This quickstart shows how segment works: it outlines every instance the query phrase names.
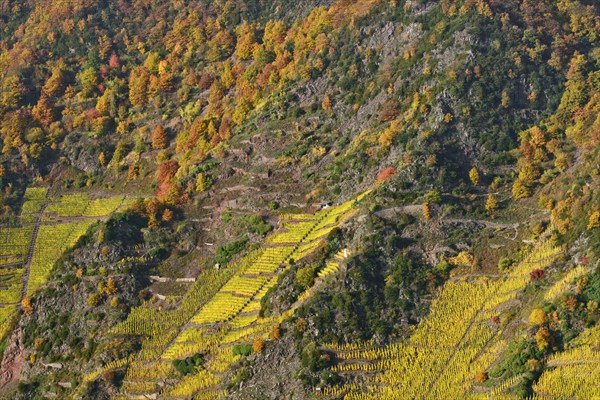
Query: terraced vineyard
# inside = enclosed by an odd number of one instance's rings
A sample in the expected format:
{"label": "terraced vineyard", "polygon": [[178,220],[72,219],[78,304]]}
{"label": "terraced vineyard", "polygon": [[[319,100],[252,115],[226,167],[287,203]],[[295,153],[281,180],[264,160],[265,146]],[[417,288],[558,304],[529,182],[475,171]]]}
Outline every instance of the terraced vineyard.
{"label": "terraced vineyard", "polygon": [[[94,222],[99,218],[103,218],[120,208],[125,207],[132,202],[123,196],[91,199],[87,194],[78,193],[57,197],[49,197],[47,188],[27,188],[25,195],[25,200],[20,217],[21,226],[11,227],[0,227],[0,335],[4,333],[11,316],[25,296],[30,296],[42,285],[46,282],[54,264],[64,251],[72,247]],[[60,217],[69,217],[63,222]]]}
{"label": "terraced vineyard", "polygon": [[[371,344],[343,346],[329,345],[329,349],[336,352],[340,361],[333,370],[346,376],[351,384],[328,390],[327,394],[349,400],[363,400],[411,398],[415,399],[466,398],[476,395],[473,390],[476,374],[487,369],[506,346],[501,334],[508,321],[493,322],[493,317],[500,315],[499,309],[509,301],[517,297],[530,281],[529,272],[535,269],[543,269],[552,263],[561,252],[560,248],[554,246],[547,240],[536,245],[529,255],[510,272],[499,278],[479,277],[447,282],[433,302],[430,313],[419,325],[407,341],[383,347],[376,347]],[[492,393],[477,393],[476,398],[500,398],[502,390],[497,390]]]}
{"label": "terraced vineyard", "polygon": [[600,396],[600,327],[598,325],[583,332],[580,337],[576,339],[570,349],[553,355],[549,359],[547,364],[550,368],[545,370],[538,381],[534,384],[533,389],[538,398],[561,398],[596,399]]}
{"label": "terraced vineyard", "polygon": [[[294,313],[296,308],[312,295],[312,287],[303,293],[293,307],[281,315],[268,318],[259,318],[260,302],[268,290],[276,284],[278,276],[285,270],[292,259],[298,260],[314,251],[325,236],[352,214],[354,203],[362,198],[364,194],[355,199],[313,214],[294,215],[290,214],[283,216],[284,223],[281,228],[269,235],[263,247],[248,254],[224,268],[203,271],[181,302],[178,308],[172,311],[158,311],[149,304],[133,310],[125,321],[111,330],[113,335],[144,335],[142,349],[129,364],[119,398],[176,398],[213,399],[221,397],[225,394],[219,386],[223,375],[239,357],[233,354],[233,347],[237,344],[252,344],[256,338],[266,339],[274,326]],[[185,359],[197,353],[204,353],[206,366],[180,379],[172,364],[173,360]],[[318,282],[339,269],[339,264],[347,254],[347,250],[338,254],[319,274]],[[98,371],[86,377],[86,382],[94,379],[102,372]]]}

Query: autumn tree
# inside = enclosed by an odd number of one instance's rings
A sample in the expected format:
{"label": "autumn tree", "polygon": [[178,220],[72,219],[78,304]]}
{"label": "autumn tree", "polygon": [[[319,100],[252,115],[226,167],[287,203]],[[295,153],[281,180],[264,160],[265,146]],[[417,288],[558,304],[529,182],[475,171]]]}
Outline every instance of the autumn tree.
{"label": "autumn tree", "polygon": [[148,95],[149,75],[147,70],[143,67],[139,67],[131,72],[129,79],[129,98],[133,106],[138,107],[146,104],[148,99]]}
{"label": "autumn tree", "polygon": [[154,129],[153,131],[151,141],[152,139],[152,148],[156,150],[161,149],[163,149],[167,147],[167,137],[165,129],[163,125],[162,124],[158,124]]}
{"label": "autumn tree", "polygon": [[264,341],[262,338],[258,338],[254,341],[253,345],[253,349],[254,353],[262,353],[264,349]]}
{"label": "autumn tree", "polygon": [[114,52],[113,52],[110,57],[109,60],[109,67],[112,69],[120,68],[121,66],[120,61],[118,55]]}
{"label": "autumn tree", "polygon": [[396,168],[392,167],[388,167],[378,173],[377,178],[376,178],[378,182],[384,182],[391,178],[397,171]]}
{"label": "autumn tree", "polygon": [[241,60],[250,60],[253,54],[253,50],[256,43],[255,33],[255,29],[245,21],[236,28],[237,42],[235,52],[236,57]]}
{"label": "autumn tree", "polygon": [[535,181],[541,176],[541,172],[539,166],[529,162],[525,162],[521,164],[518,177],[520,181],[527,185],[531,184]]}
{"label": "autumn tree", "polygon": [[166,60],[161,60],[158,65],[158,78],[157,85],[160,90],[164,92],[168,92],[173,90],[173,86],[175,79],[175,74],[172,65]]}
{"label": "autumn tree", "polygon": [[1,82],[0,93],[0,111],[14,109],[18,107],[26,91],[26,87],[22,82],[20,76],[15,74],[4,78]]}
{"label": "autumn tree", "polygon": [[469,178],[473,185],[477,185],[479,181],[479,174],[477,169],[475,168],[477,167],[472,167],[470,171],[469,172]]}
{"label": "autumn tree", "polygon": [[543,278],[545,274],[543,269],[534,269],[529,273],[531,281],[537,281]]}
{"label": "autumn tree", "polygon": [[47,96],[41,96],[38,101],[36,105],[32,108],[32,115],[37,122],[44,126],[48,126],[55,118],[55,110],[53,105],[50,101]]}
{"label": "autumn tree", "polygon": [[227,30],[220,30],[208,43],[208,50],[206,54],[206,59],[210,62],[214,62],[219,61],[230,56],[234,49],[234,38],[232,34]]}
{"label": "autumn tree", "polygon": [[230,138],[231,134],[231,129],[233,121],[231,119],[228,115],[225,115],[222,119],[220,124],[219,127],[218,134],[220,139],[224,140],[228,140]]}
{"label": "autumn tree", "polygon": [[531,193],[528,187],[519,179],[517,179],[514,183],[512,188],[512,192],[513,198],[518,199],[528,197],[532,194]]}
{"label": "autumn tree", "polygon": [[181,189],[180,185],[172,181],[180,167],[178,162],[174,160],[168,160],[161,164],[160,163],[157,179],[159,186],[155,194],[160,201],[166,204],[176,205],[181,195]]}
{"label": "autumn tree", "polygon": [[600,227],[600,211],[596,210],[590,214],[588,221],[587,228],[589,230]]}
{"label": "autumn tree", "polygon": [[296,322],[294,326],[296,331],[299,333],[305,333],[308,328],[308,322],[303,318],[299,318]]}
{"label": "autumn tree", "polygon": [[160,54],[155,51],[151,51],[153,52],[148,52],[145,60],[143,66],[145,70],[151,74],[157,74],[158,72],[158,68],[160,60]]}
{"label": "autumn tree", "polygon": [[483,383],[487,381],[488,380],[488,376],[487,372],[478,372],[475,377],[475,381],[478,383]]}
{"label": "autumn tree", "polygon": [[485,209],[490,213],[494,211],[498,208],[498,205],[497,200],[495,194],[491,193],[489,193],[485,205]]}
{"label": "autumn tree", "polygon": [[91,307],[95,307],[99,304],[102,299],[102,295],[98,293],[93,293],[86,299],[86,303]]}
{"label": "autumn tree", "polygon": [[431,218],[431,210],[430,203],[428,202],[424,202],[422,206],[422,208],[423,216],[426,221],[429,221]]}
{"label": "autumn tree", "polygon": [[33,312],[33,308],[31,304],[31,300],[30,297],[27,296],[23,298],[21,302],[22,309],[25,314],[25,315],[30,316]]}
{"label": "autumn tree", "polygon": [[327,112],[329,112],[331,109],[332,104],[329,95],[325,95],[323,100],[321,104],[323,110]]}
{"label": "autumn tree", "polygon": [[537,308],[532,310],[529,317],[529,323],[532,325],[541,325],[545,323],[546,323],[547,319],[546,314],[541,308]]}
{"label": "autumn tree", "polygon": [[157,179],[159,183],[167,182],[173,178],[179,169],[179,163],[175,160],[169,160],[159,165],[159,167]]}
{"label": "autumn tree", "polygon": [[137,178],[139,174],[139,169],[137,165],[135,164],[131,164],[128,166],[127,179],[129,180],[133,180]]}
{"label": "autumn tree", "polygon": [[206,183],[206,179],[204,174],[203,173],[199,173],[196,178],[195,190],[198,192],[204,192],[206,189],[207,184]]}
{"label": "autumn tree", "polygon": [[232,118],[235,123],[239,125],[240,124],[244,121],[246,117],[252,109],[252,105],[247,99],[243,98],[242,97],[238,103],[234,111]]}
{"label": "autumn tree", "polygon": [[286,27],[284,22],[280,20],[276,21],[268,21],[265,26],[263,38],[263,42],[267,47],[272,48],[276,46],[284,43],[286,34]]}
{"label": "autumn tree", "polygon": [[544,351],[549,347],[550,347],[553,342],[553,338],[548,328],[546,327],[540,327],[536,333],[534,339],[535,337],[536,343],[537,345],[540,350]]}
{"label": "autumn tree", "polygon": [[106,89],[102,95],[98,98],[95,109],[103,115],[107,116],[111,114],[113,95],[112,91],[110,89]]}
{"label": "autumn tree", "polygon": [[559,106],[559,115],[566,119],[572,111],[583,105],[587,97],[586,82],[585,84],[586,77],[585,70],[586,72],[588,62],[586,56],[576,51],[569,63],[569,69],[566,75],[567,79],[565,86],[566,87]]}
{"label": "autumn tree", "polygon": [[114,282],[113,278],[109,278],[106,283],[103,293],[107,295],[112,295],[116,293],[117,293],[117,289],[115,281]]}
{"label": "autumn tree", "polygon": [[122,139],[117,142],[117,144],[115,150],[113,154],[111,162],[116,166],[117,165],[121,162],[127,151],[127,146],[126,141]]}
{"label": "autumn tree", "polygon": [[277,323],[273,326],[270,336],[271,340],[277,340],[279,339],[281,335],[280,330],[280,325],[281,324]]}
{"label": "autumn tree", "polygon": [[209,89],[208,100],[209,107],[209,111],[214,112],[212,113],[217,113],[221,104],[221,100],[222,100],[225,94],[223,90],[223,87],[220,80],[214,80]]}
{"label": "autumn tree", "polygon": [[200,77],[197,84],[200,90],[205,91],[203,90],[208,90],[211,86],[214,80],[212,76],[209,73],[205,72]]}
{"label": "autumn tree", "polygon": [[171,221],[173,217],[173,211],[168,208],[166,208],[163,212],[162,217],[163,218],[161,218],[163,222],[167,222],[167,223]]}
{"label": "autumn tree", "polygon": [[392,144],[395,136],[399,134],[401,130],[401,122],[398,120],[393,120],[388,128],[384,129],[379,138],[379,143],[382,149],[388,149]]}
{"label": "autumn tree", "polygon": [[49,97],[54,97],[59,95],[62,90],[64,86],[64,75],[63,68],[61,64],[59,64],[52,69],[52,73],[42,88],[42,93]]}

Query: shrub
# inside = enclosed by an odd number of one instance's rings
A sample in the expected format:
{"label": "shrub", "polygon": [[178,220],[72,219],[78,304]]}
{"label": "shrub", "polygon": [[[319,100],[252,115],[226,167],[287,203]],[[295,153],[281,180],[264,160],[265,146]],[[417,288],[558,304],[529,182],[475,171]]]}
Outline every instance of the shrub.
{"label": "shrub", "polygon": [[478,383],[482,383],[488,380],[488,376],[487,372],[478,372],[475,377],[475,381]]}
{"label": "shrub", "polygon": [[172,363],[176,370],[183,375],[189,374],[193,372],[197,369],[202,367],[204,362],[204,358],[202,354],[198,353],[190,357],[186,358],[182,360],[173,360]]}
{"label": "shrub", "polygon": [[531,271],[529,275],[530,275],[530,279],[533,281],[537,281],[541,280],[544,276],[544,271],[540,269],[535,269]]}
{"label": "shrub", "polygon": [[512,266],[513,262],[511,259],[507,258],[503,258],[499,261],[498,266],[499,270],[503,272],[507,272],[510,267]]}
{"label": "shrub", "polygon": [[265,222],[262,216],[254,214],[256,215],[246,216],[242,218],[245,223],[247,228],[249,232],[261,235],[265,235],[272,230],[272,226]]}
{"label": "shrub", "polygon": [[222,246],[218,246],[216,252],[216,262],[222,264],[227,264],[235,255],[239,253],[244,249],[247,242],[246,240],[242,240],[238,241],[235,241],[226,245]]}
{"label": "shrub", "polygon": [[386,181],[390,178],[396,173],[396,169],[392,167],[389,167],[385,169],[378,173],[377,177],[377,181],[382,182]]}
{"label": "shrub", "polygon": [[248,356],[252,354],[253,348],[253,346],[249,344],[238,344],[240,345],[235,345],[232,350],[234,356],[239,355],[244,356]]}
{"label": "shrub", "polygon": [[313,266],[310,267],[302,268],[297,271],[296,276],[296,281],[299,286],[303,289],[307,289],[311,287],[314,283],[315,278],[316,274],[316,268]]}
{"label": "shrub", "polygon": [[429,191],[429,192],[425,194],[425,199],[427,202],[434,203],[438,204],[441,203],[441,195],[439,191],[435,190],[431,191]]}
{"label": "shrub", "polygon": [[[541,359],[542,354],[534,343],[527,341],[523,341],[519,342],[513,342],[509,344],[509,348],[506,357],[489,371],[489,375],[493,377],[498,377],[502,376],[507,377],[518,375],[526,372],[529,370],[528,361],[532,359]],[[504,376],[505,372],[509,376]]]}

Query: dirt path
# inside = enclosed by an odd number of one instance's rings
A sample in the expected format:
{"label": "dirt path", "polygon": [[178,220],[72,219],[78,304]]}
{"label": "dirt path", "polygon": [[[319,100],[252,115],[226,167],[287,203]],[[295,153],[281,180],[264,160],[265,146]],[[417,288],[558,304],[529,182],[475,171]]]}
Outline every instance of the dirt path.
{"label": "dirt path", "polygon": [[[439,221],[445,223],[478,223],[490,228],[506,228],[515,229],[519,227],[520,223],[503,223],[480,219],[458,218],[444,218]],[[385,218],[391,217],[400,212],[413,215],[422,215],[422,205],[412,205],[393,207],[375,212],[375,215]]]}
{"label": "dirt path", "polygon": [[477,219],[450,218],[452,219],[443,219],[442,222],[449,223],[475,223],[484,225],[489,228],[495,228],[516,229],[521,225],[518,223],[502,223],[485,220]]}

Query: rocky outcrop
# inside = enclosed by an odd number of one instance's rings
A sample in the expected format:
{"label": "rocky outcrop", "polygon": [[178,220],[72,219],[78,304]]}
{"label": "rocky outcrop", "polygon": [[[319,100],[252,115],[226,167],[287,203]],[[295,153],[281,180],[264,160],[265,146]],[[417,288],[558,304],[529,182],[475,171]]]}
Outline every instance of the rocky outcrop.
{"label": "rocky outcrop", "polygon": [[17,328],[9,338],[7,346],[4,352],[0,366],[0,391],[3,391],[10,386],[18,381],[21,368],[23,362],[22,331]]}

